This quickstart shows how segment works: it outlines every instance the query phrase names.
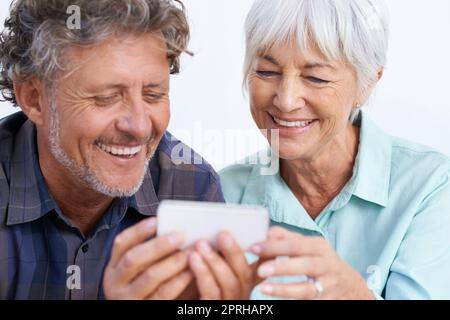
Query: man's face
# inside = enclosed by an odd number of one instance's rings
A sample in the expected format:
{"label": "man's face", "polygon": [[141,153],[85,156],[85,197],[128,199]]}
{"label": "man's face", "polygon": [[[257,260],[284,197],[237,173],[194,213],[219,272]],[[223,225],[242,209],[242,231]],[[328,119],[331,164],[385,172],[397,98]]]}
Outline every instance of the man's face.
{"label": "man's face", "polygon": [[169,87],[170,69],[166,54],[166,45],[159,34],[134,37],[111,39],[99,45],[89,48],[72,48],[68,51],[70,60],[76,64],[81,62],[80,66],[57,83],[55,90],[54,103],[50,103],[45,116],[44,132],[45,140],[49,142],[51,156],[59,162],[67,173],[97,192],[113,197],[129,196],[135,193],[142,183],[148,164],[166,129],[170,118]]}

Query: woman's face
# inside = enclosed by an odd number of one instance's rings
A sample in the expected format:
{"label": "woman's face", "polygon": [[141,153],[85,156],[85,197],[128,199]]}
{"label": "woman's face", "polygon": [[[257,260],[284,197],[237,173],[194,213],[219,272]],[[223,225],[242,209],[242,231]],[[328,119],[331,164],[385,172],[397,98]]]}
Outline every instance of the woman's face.
{"label": "woman's face", "polygon": [[351,111],[358,103],[358,90],[356,73],[352,67],[340,61],[327,61],[316,49],[307,54],[302,53],[294,46],[285,45],[273,48],[264,55],[257,58],[254,63],[248,78],[250,96],[251,112],[256,123],[260,129],[267,129],[269,144],[271,140],[271,129],[279,129],[279,150],[272,142],[272,148],[284,160],[311,159],[318,156],[321,152],[326,151],[329,144],[344,139],[346,135],[346,131],[351,128],[349,118]]}

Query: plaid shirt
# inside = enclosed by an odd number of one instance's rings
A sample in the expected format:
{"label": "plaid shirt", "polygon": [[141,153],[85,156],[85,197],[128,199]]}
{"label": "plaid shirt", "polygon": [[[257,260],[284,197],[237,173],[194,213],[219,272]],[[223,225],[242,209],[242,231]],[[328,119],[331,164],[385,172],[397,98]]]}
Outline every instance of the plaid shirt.
{"label": "plaid shirt", "polygon": [[[134,197],[115,199],[101,220],[88,236],[84,236],[61,212],[49,192],[39,166],[36,142],[36,127],[20,112],[0,120],[0,299],[103,299],[102,282],[103,271],[109,259],[113,241],[116,235],[126,228],[149,216],[155,215],[160,200],[167,199],[224,202],[218,176],[208,163],[175,165],[171,160],[171,154],[175,147],[181,144],[168,133],[165,134],[151,162],[143,184]],[[199,163],[200,157],[192,152],[191,163]]]}

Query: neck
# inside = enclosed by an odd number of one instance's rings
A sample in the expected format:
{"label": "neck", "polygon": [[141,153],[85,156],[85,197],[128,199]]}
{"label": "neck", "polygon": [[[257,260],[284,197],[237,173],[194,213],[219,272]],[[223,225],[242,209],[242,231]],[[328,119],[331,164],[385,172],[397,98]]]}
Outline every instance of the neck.
{"label": "neck", "polygon": [[40,167],[49,191],[63,214],[78,228],[83,235],[87,235],[95,226],[102,217],[107,209],[111,204],[113,199],[107,196],[97,193],[90,188],[82,181],[76,177],[66,168],[59,163],[45,146],[42,139],[38,136],[37,141]]}
{"label": "neck", "polygon": [[281,160],[281,176],[302,204],[313,219],[317,217],[333,198],[338,195],[343,188],[353,175],[353,169],[358,151],[359,141],[359,128],[349,125],[346,130],[346,132],[327,144],[319,154],[307,159],[289,160]]}

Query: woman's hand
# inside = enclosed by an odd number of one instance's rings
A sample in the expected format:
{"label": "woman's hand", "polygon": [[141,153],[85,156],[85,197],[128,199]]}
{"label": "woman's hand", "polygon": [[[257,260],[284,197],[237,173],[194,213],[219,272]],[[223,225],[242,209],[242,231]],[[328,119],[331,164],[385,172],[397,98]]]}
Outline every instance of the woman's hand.
{"label": "woman's hand", "polygon": [[[284,298],[311,300],[316,299],[347,299],[351,300],[362,299],[374,299],[363,278],[337,255],[328,242],[320,237],[307,237],[291,232],[279,227],[275,227],[270,229],[267,241],[252,247],[252,252],[265,261],[260,265],[257,271],[259,277],[264,278],[275,276],[307,276],[311,281],[295,283],[262,283],[261,292],[266,295]],[[290,259],[275,259],[281,256],[286,256]]]}
{"label": "woman's hand", "polygon": [[189,265],[195,277],[201,300],[240,300],[249,299],[252,290],[256,284],[256,274],[257,264],[249,265],[244,253],[230,234],[226,232],[222,232],[217,239],[218,252],[214,250],[207,241],[201,241],[196,244],[195,251],[190,254]]}

